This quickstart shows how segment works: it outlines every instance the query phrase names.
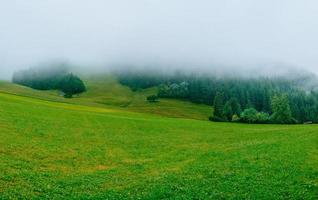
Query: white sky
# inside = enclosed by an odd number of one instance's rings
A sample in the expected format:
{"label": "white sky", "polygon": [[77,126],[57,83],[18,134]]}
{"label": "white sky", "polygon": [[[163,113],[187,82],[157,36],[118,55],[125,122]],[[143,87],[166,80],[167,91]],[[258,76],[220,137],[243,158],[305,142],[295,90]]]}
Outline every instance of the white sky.
{"label": "white sky", "polygon": [[301,67],[318,73],[318,0],[176,0],[40,0],[0,0],[0,78],[8,78],[15,69],[27,68],[31,65],[54,59],[65,59],[71,62],[88,66],[104,64],[106,65],[117,64],[160,66],[164,65],[194,67],[207,66],[216,67],[225,65],[237,68],[266,66],[266,64],[277,63]]}

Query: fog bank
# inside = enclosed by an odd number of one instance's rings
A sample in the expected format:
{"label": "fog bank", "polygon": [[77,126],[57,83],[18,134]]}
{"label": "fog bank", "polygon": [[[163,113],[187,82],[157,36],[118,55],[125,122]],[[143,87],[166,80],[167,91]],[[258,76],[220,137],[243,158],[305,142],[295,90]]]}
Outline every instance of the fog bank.
{"label": "fog bank", "polygon": [[48,0],[44,1],[36,0],[11,0],[1,2],[0,11],[0,78],[9,79],[14,71],[52,60],[66,60],[75,65],[88,68],[104,68],[122,66],[137,66],[167,68],[185,68],[195,70],[205,69],[232,73],[238,71],[248,71],[251,75],[264,71],[274,74],[278,71],[285,70],[287,65],[311,71],[318,72],[318,25],[318,2],[314,0],[270,0],[264,1],[242,0],[226,0],[222,1],[210,0],[187,1],[181,0],[142,0],[136,1],[120,0],[112,1],[94,0],[90,1],[78,0]]}

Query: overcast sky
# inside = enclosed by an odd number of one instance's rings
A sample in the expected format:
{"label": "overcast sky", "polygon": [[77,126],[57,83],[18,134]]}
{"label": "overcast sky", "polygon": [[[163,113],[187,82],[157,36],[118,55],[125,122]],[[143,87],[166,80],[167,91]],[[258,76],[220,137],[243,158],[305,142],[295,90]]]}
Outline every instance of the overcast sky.
{"label": "overcast sky", "polygon": [[194,0],[190,1],[184,0],[65,0],[0,0],[0,78],[9,77],[14,70],[28,67],[34,64],[49,60],[64,59],[74,63],[88,66],[120,64],[134,65],[189,66],[193,67],[206,66],[216,67],[224,65],[236,68],[251,67],[261,68],[269,64],[279,64],[297,66],[318,72],[318,0]]}

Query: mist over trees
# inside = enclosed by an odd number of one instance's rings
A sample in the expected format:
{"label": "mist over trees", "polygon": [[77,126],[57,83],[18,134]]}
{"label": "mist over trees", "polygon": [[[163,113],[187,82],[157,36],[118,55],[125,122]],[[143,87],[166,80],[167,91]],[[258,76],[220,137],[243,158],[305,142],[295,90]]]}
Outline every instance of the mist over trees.
{"label": "mist over trees", "polygon": [[[310,89],[303,86],[315,81],[311,76],[305,77],[302,80],[283,77],[270,78],[260,77],[256,78],[230,77],[217,77],[210,74],[185,73],[179,72],[167,74],[159,73],[150,73],[145,71],[140,73],[131,72],[115,73],[120,83],[128,86],[134,91],[151,87],[158,87],[158,93],[154,96],[147,99],[150,102],[157,102],[159,98],[172,98],[186,100],[196,103],[211,105],[211,115],[210,120],[217,121],[239,122],[252,123],[270,123],[289,124],[311,122],[318,123],[318,92],[311,85]],[[45,90],[59,90],[63,92],[65,97],[71,97],[75,94],[81,93],[86,90],[85,84],[80,78],[75,75],[70,73],[66,65],[60,65],[55,67],[30,68],[32,69],[16,72],[13,77],[13,82],[36,89]]]}
{"label": "mist over trees", "polygon": [[59,90],[63,92],[65,97],[70,98],[75,94],[78,94],[87,91],[83,81],[75,75],[69,72],[69,68],[65,64],[61,64],[56,66],[38,67],[32,68],[25,70],[19,71],[14,73],[12,80],[12,82],[18,84],[29,87],[34,89],[43,90]]}
{"label": "mist over trees", "polygon": [[35,67],[25,70],[18,71],[13,74],[12,82],[29,87],[40,90],[45,90],[58,89],[60,80],[63,76],[67,75],[69,71],[68,67],[65,65],[61,64],[53,67],[52,66],[40,67]]}
{"label": "mist over trees", "polygon": [[118,75],[119,81],[135,90],[156,86],[158,87],[158,96],[161,98],[173,98],[187,100],[192,102],[205,104],[213,106],[213,114],[210,119],[216,121],[239,121],[249,123],[278,123],[285,124],[311,122],[318,123],[318,92],[315,90],[309,90],[302,86],[307,82],[312,82],[312,79],[305,79],[299,82],[299,79],[291,79],[282,77],[270,78],[250,78],[216,77],[212,75],[185,74],[179,73],[165,75],[160,73],[143,75],[142,73],[124,73]]}

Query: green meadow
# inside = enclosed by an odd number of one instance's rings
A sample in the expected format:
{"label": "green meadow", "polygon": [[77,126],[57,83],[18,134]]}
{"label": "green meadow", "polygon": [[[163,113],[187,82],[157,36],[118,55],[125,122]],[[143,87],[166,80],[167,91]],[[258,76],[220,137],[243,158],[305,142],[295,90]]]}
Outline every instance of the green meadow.
{"label": "green meadow", "polygon": [[0,82],[0,199],[318,199],[318,125],[256,125],[229,123],[215,123],[207,120],[212,110],[209,106],[194,104],[189,102],[167,99],[162,99],[157,103],[148,103],[145,96],[155,93],[156,88],[133,92],[120,84],[112,77],[86,77],[87,92],[72,99],[65,99],[59,95],[57,91],[37,91],[5,82]]}

